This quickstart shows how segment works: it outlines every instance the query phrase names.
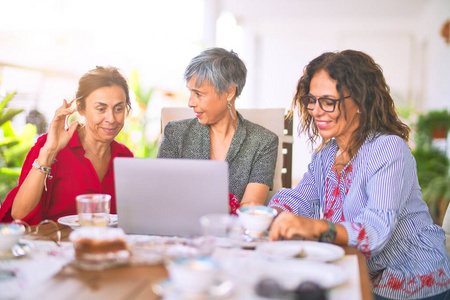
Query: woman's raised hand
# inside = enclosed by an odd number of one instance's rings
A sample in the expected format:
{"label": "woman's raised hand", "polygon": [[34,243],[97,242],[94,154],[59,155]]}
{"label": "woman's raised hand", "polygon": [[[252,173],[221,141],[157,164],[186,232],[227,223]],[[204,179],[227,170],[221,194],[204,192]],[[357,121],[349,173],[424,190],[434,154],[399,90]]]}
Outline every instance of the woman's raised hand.
{"label": "woman's raised hand", "polygon": [[54,117],[50,125],[49,129],[46,143],[44,147],[49,151],[49,155],[56,156],[57,153],[67,145],[73,135],[79,124],[78,120],[72,123],[66,131],[65,126],[66,120],[75,110],[75,108],[70,108],[73,101],[69,102],[69,103],[64,99],[62,106],[57,109]]}

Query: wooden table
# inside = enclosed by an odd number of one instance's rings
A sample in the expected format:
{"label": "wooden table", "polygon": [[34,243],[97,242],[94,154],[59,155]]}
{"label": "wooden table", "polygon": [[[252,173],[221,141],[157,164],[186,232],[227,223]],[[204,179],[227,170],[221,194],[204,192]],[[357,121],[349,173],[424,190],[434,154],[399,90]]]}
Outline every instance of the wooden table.
{"label": "wooden table", "polygon": [[[158,299],[151,288],[152,284],[169,276],[163,264],[153,266],[129,266],[110,269],[96,272],[88,271],[84,271],[72,268],[65,268],[40,288],[36,295],[35,299],[106,299],[110,300],[117,299]],[[346,254],[352,254],[357,255],[359,265],[362,300],[373,300],[373,295],[371,290],[368,272],[365,259],[361,253],[352,247],[343,247]],[[49,225],[44,225],[39,230],[39,234],[36,238],[40,240],[52,240],[56,235],[56,227]],[[68,241],[68,237],[72,229],[67,226],[59,225],[61,234],[61,241]]]}

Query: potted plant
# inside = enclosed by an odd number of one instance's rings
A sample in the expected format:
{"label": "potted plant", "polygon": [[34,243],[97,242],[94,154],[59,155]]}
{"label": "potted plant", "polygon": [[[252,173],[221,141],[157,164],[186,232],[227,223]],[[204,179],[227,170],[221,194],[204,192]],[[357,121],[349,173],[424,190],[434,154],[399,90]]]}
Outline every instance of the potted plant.
{"label": "potted plant", "polygon": [[430,211],[435,223],[442,226],[443,219],[450,201],[450,176],[448,172],[446,175],[437,176],[431,179],[427,185],[422,189],[422,193],[423,197],[426,201]]}
{"label": "potted plant", "polygon": [[425,114],[420,115],[415,128],[416,130],[415,136],[416,148],[413,152],[417,165],[417,172],[420,185],[422,189],[422,197],[429,207],[430,213],[436,224],[441,225],[443,217],[447,209],[448,204],[450,200],[450,182],[449,167],[450,163],[445,151],[433,146],[433,139],[446,139],[448,131],[450,128],[450,115],[447,110],[442,110],[438,111],[431,111]]}
{"label": "potted plant", "polygon": [[422,147],[427,148],[431,146],[433,139],[443,139],[447,138],[447,134],[450,127],[450,113],[446,110],[439,110],[429,111],[428,113],[419,115],[418,121],[416,125],[416,134],[415,138],[417,147],[421,148]]}

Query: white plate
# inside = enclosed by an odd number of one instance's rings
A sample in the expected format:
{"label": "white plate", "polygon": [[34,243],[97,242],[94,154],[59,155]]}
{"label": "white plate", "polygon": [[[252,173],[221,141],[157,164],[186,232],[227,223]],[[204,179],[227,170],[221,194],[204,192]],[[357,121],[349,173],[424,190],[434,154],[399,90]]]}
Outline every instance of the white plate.
{"label": "white plate", "polygon": [[131,259],[129,258],[120,258],[122,259],[118,259],[106,261],[86,261],[76,260],[72,261],[71,265],[77,268],[88,271],[99,271],[117,267],[129,265],[131,263]]}
{"label": "white plate", "polygon": [[282,261],[269,261],[255,270],[248,268],[248,275],[255,271],[255,276],[260,280],[264,278],[273,278],[286,289],[293,290],[300,284],[307,281],[315,283],[325,289],[329,289],[345,283],[348,279],[348,275],[344,269],[340,266],[317,261],[297,260],[286,260]]}
{"label": "white plate", "polygon": [[234,288],[234,283],[230,280],[218,280],[214,285],[210,287],[208,291],[200,292],[182,292],[177,289],[173,282],[169,278],[155,283],[151,287],[153,291],[157,296],[168,299],[228,299],[232,293]]}
{"label": "white plate", "polygon": [[[76,228],[80,226],[79,221],[78,215],[70,215],[68,216],[60,217],[57,222],[63,225],[69,226],[72,228]],[[118,218],[116,214],[110,214],[110,219],[108,225],[110,227],[114,227],[118,225]]]}
{"label": "white plate", "polygon": [[173,236],[165,236],[127,235],[127,241],[132,251],[133,255],[144,256],[147,254],[156,254],[165,257],[194,257],[206,255],[211,252],[211,248],[205,239],[202,237],[192,239]]}
{"label": "white plate", "polygon": [[297,255],[301,252],[306,256],[302,259],[326,262],[334,261],[343,257],[345,253],[344,249],[338,246],[330,244],[311,241],[277,241],[273,242],[268,242],[257,245],[256,250],[259,253],[272,258],[276,258],[295,259]]}

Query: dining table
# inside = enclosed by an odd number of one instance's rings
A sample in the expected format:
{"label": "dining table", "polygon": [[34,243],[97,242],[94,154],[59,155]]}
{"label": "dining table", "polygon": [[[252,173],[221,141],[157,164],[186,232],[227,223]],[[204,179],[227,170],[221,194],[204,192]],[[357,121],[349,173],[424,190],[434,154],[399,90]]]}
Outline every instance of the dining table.
{"label": "dining table", "polygon": [[[62,249],[70,250],[73,246],[69,240],[69,236],[73,229],[68,226],[57,224],[57,228],[49,224],[40,227],[38,234],[29,234],[23,237],[23,241],[34,244],[33,249],[46,249],[41,253],[40,260],[34,257],[39,255],[32,255],[10,260],[0,260],[0,269],[11,268],[13,272],[17,268],[17,274],[10,279],[0,278],[0,299],[148,299],[160,299],[161,295],[155,293],[155,284],[168,278],[168,271],[164,261],[156,261],[150,264],[133,264],[93,271],[74,267],[70,262],[71,258],[66,257]],[[344,246],[345,256],[349,261],[354,261],[357,266],[351,283],[353,287],[346,289],[351,291],[353,300],[372,300],[373,296],[371,289],[369,275],[364,256],[354,247]],[[337,290],[330,299],[348,299],[348,294]],[[30,231],[35,232],[36,226],[32,226]],[[18,272],[21,268],[25,270],[22,274]],[[59,234],[61,243],[57,243]],[[239,299],[234,296],[228,299]]]}

